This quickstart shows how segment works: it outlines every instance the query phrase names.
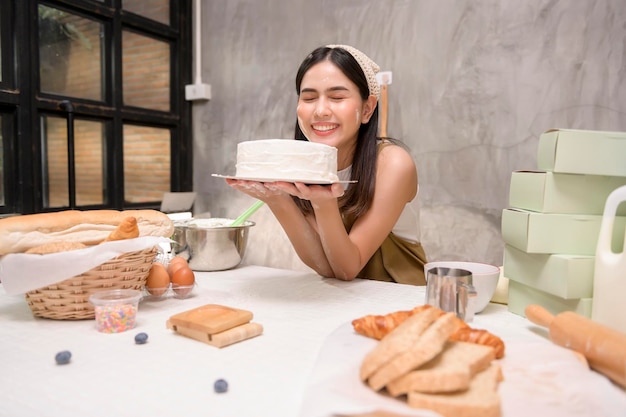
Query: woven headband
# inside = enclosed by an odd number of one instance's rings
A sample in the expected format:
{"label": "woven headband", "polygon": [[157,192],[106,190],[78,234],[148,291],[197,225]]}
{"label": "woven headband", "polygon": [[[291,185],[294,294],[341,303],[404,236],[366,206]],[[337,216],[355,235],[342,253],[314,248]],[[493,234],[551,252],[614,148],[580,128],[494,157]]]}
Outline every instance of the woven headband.
{"label": "woven headband", "polygon": [[360,66],[366,78],[370,95],[374,95],[378,98],[380,94],[380,86],[376,78],[376,74],[380,71],[380,67],[378,65],[362,52],[352,46],[344,45],[325,45],[329,48],[340,48],[350,53]]}

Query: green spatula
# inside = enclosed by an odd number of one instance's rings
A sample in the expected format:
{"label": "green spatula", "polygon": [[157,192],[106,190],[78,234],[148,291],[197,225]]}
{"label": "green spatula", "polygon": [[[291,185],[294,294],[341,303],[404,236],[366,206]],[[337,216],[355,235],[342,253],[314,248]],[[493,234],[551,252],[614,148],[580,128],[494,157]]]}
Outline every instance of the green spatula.
{"label": "green spatula", "polygon": [[264,204],[262,200],[258,200],[249,208],[242,214],[231,223],[230,226],[239,226],[241,225],[254,213]]}

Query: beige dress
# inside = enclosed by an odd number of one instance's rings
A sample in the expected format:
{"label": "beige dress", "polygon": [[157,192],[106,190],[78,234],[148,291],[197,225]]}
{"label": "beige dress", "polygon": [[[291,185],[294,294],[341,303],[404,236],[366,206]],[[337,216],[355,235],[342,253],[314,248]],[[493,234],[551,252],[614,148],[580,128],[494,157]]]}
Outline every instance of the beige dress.
{"label": "beige dress", "polygon": [[[416,194],[411,202],[407,203],[393,229],[365,266],[356,277],[391,282],[416,285],[425,285],[424,265],[427,261],[425,253],[420,241],[419,208]],[[339,180],[346,181],[350,179],[351,166],[338,172]],[[349,233],[356,219],[348,219],[344,217],[344,225]]]}

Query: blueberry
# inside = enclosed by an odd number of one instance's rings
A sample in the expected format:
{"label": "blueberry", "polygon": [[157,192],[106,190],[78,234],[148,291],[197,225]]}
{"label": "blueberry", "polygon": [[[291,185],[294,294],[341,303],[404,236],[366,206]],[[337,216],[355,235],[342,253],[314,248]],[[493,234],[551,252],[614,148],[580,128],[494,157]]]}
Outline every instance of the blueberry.
{"label": "blueberry", "polygon": [[228,391],[228,384],[226,380],[222,379],[219,379],[215,381],[214,386],[214,391],[217,393],[223,393]]}
{"label": "blueberry", "polygon": [[146,343],[148,339],[148,335],[146,333],[142,332],[135,335],[135,343],[138,344],[144,344]]}
{"label": "blueberry", "polygon": [[58,365],[62,365],[67,364],[70,362],[71,356],[71,352],[66,350],[67,351],[62,351],[57,353],[55,357],[55,360]]}

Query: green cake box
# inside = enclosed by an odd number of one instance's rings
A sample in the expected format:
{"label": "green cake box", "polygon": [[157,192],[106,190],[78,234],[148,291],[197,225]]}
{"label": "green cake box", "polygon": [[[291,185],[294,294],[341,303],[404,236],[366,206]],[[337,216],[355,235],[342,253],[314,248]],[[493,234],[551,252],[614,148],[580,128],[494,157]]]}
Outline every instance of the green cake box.
{"label": "green cake box", "polygon": [[504,249],[503,274],[509,279],[564,299],[570,299],[591,298],[593,294],[594,262],[595,256],[559,254],[533,254],[524,252],[509,245],[505,244]]}
{"label": "green cake box", "polygon": [[513,313],[525,318],[525,309],[530,304],[537,304],[543,307],[554,315],[567,311],[572,311],[587,318],[591,318],[592,302],[592,298],[568,299],[561,298],[509,279],[508,296],[508,310]]}
{"label": "green cake box", "polygon": [[[564,214],[550,213],[539,213],[526,210],[510,208],[503,209],[501,230],[503,241],[507,244],[528,253],[584,255],[595,256],[602,219],[602,215]],[[623,241],[617,233],[613,235],[612,244],[616,251],[622,251]],[[615,223],[617,230],[623,230],[626,226],[626,216],[616,216]]]}
{"label": "green cake box", "polygon": [[611,176],[626,176],[626,132],[616,132],[564,129],[551,129],[540,135],[537,162],[539,170],[563,173],[585,174]]}
{"label": "green cake box", "polygon": [[[509,205],[513,208],[519,208],[537,212],[548,213],[573,214],[587,214],[602,215],[606,200],[611,192],[626,184],[626,177],[559,173],[544,171],[527,171],[514,171],[511,178],[509,194]],[[626,204],[616,214],[626,216]]]}

